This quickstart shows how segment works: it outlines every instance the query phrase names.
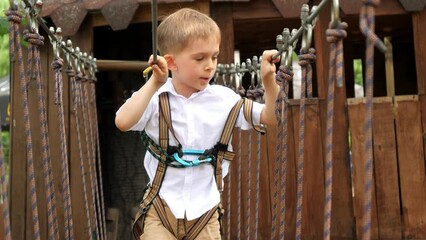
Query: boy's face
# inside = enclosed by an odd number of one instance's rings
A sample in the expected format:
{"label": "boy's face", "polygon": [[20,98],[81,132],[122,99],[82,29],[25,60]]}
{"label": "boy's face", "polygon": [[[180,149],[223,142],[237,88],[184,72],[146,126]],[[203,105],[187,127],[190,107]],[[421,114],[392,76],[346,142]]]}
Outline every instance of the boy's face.
{"label": "boy's face", "polygon": [[206,39],[195,39],[189,42],[185,48],[180,52],[176,54],[173,54],[173,59],[174,65],[171,67],[173,83],[175,88],[178,93],[186,97],[190,97],[194,93],[205,89],[214,75],[216,69],[220,43],[215,37],[210,37]]}

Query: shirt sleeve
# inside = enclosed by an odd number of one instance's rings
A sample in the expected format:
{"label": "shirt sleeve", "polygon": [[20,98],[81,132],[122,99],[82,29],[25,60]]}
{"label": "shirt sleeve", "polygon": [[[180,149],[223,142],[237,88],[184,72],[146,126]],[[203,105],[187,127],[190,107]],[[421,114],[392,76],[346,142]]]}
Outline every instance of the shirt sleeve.
{"label": "shirt sleeve", "polygon": [[[146,125],[156,109],[157,109],[158,101],[158,97],[156,93],[151,99],[147,106],[147,107],[144,113],[137,123],[130,128],[129,131],[141,131],[145,129]],[[126,104],[127,104],[128,99],[117,111],[116,114],[117,114],[121,111],[122,107]],[[131,95],[134,96],[132,95],[137,93],[136,92]]]}
{"label": "shirt sleeve", "polygon": [[243,112],[243,108],[240,109],[240,113],[238,118],[237,121],[237,126],[240,126],[242,130],[247,130],[252,128],[252,125],[259,126],[261,125],[260,120],[261,113],[264,106],[265,105],[254,101],[253,100],[252,115],[252,119],[253,123],[249,122],[249,119],[245,119]]}

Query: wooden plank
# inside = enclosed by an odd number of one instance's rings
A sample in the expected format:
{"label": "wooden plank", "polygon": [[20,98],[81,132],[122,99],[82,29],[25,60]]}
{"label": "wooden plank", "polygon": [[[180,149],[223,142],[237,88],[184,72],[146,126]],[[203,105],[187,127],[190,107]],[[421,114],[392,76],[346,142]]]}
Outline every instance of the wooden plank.
{"label": "wooden plank", "polygon": [[399,192],[398,173],[395,132],[393,105],[391,96],[384,98],[376,98],[374,102],[373,119],[373,136],[374,140],[373,147],[375,165],[375,169],[377,204],[379,235],[381,239],[402,239]]}
{"label": "wooden plank", "polygon": [[396,122],[398,150],[399,168],[401,192],[401,197],[403,220],[403,238],[419,239],[426,238],[426,189],[424,185],[426,181],[423,142],[420,109],[419,101],[417,96],[400,96],[395,98]]}
{"label": "wooden plank", "polygon": [[[401,5],[398,0],[388,0],[386,1],[381,1],[379,5],[376,9],[376,16],[395,15],[407,14],[405,10]],[[342,10],[345,15],[359,15],[360,9],[362,5],[361,1],[346,0],[344,1],[340,1],[340,6]]]}
{"label": "wooden plank", "polygon": [[[319,117],[319,104],[317,99],[310,99],[308,104],[306,105],[305,128],[304,159],[304,172],[303,195],[302,226],[302,239],[317,239],[322,237],[323,233],[324,190],[324,172],[321,133]],[[293,103],[297,101],[292,101],[292,106],[291,110],[293,115],[292,119],[294,128],[295,152],[298,152],[299,146],[299,106],[294,106]],[[298,157],[296,154],[295,159],[296,166]],[[297,172],[297,166],[295,168],[294,172]],[[315,198],[315,202],[311,200]],[[295,181],[295,186],[298,184]],[[294,238],[295,234],[291,237]]]}
{"label": "wooden plank", "polygon": [[296,18],[300,17],[300,11],[303,4],[308,4],[309,1],[305,0],[272,0],[272,1],[278,10],[284,18]]}
{"label": "wooden plank", "polygon": [[[318,85],[318,99],[326,99],[327,95],[328,77],[329,68],[330,44],[326,39],[326,35],[325,33],[330,21],[330,15],[331,13],[329,5],[323,8],[318,17],[318,20],[315,26],[314,31],[314,41],[312,47],[316,48],[316,54],[317,58],[315,62],[316,69],[316,73]],[[316,0],[314,4],[318,4],[322,1]]]}
{"label": "wooden plank", "polygon": [[[11,75],[11,121],[10,128],[11,134],[10,157],[10,176],[9,180],[10,184],[10,193],[11,229],[12,239],[21,240],[25,239],[25,221],[27,212],[23,209],[26,209],[26,198],[28,200],[26,188],[27,171],[26,164],[26,146],[25,142],[22,97],[20,86],[19,72],[17,58],[14,62],[12,58],[11,67],[12,70]],[[23,48],[23,55],[27,54],[25,48]]]}
{"label": "wooden plank", "polygon": [[293,120],[295,116],[293,108],[297,108],[287,104],[288,108],[288,139],[287,143],[288,147],[287,152],[287,163],[286,194],[285,219],[286,226],[285,227],[285,239],[294,239],[296,232],[296,223],[297,189],[296,183],[297,181],[296,157],[297,149],[296,140],[298,132],[295,125]]}
{"label": "wooden plank", "polygon": [[[413,36],[414,44],[415,52],[414,50],[415,55],[416,67],[417,74],[418,94],[422,95],[426,94],[426,33],[424,30],[426,27],[426,9],[424,9],[421,12],[412,14]],[[422,119],[426,119],[424,116]]]}
{"label": "wooden plank", "polygon": [[233,16],[234,20],[243,20],[270,19],[277,18],[282,19],[282,16],[280,12],[272,2],[273,1],[255,0],[251,0],[250,2],[244,3],[233,3]]}
{"label": "wooden plank", "polygon": [[[57,219],[58,223],[59,236],[64,236],[64,203],[62,191],[62,183],[61,158],[60,135],[58,134],[60,131],[59,126],[58,107],[55,103],[55,87],[54,72],[51,66],[52,61],[54,58],[54,54],[50,44],[46,44],[44,48],[45,52],[42,56],[46,57],[43,63],[43,79],[45,80],[46,100],[48,123],[50,150],[51,163],[54,189],[55,190]],[[66,91],[64,91],[65,100],[67,98]],[[44,39],[49,39],[46,35]]]}
{"label": "wooden plank", "polygon": [[[269,174],[270,165],[268,163],[268,151],[270,147],[267,142],[267,136],[258,133],[254,130],[252,130],[254,133],[254,141],[256,141],[256,149],[259,139],[259,135],[260,134],[260,152],[259,183],[259,199],[258,206],[253,206],[258,208],[258,220],[257,218],[258,226],[254,226],[258,228],[258,234],[257,239],[271,239],[271,201],[271,189],[269,183],[269,179],[272,177]],[[254,159],[257,160],[256,151],[253,152]]]}
{"label": "wooden plank", "polygon": [[[362,239],[362,230],[363,224],[362,222],[363,214],[364,178],[365,178],[364,166],[366,157],[364,151],[364,146],[365,136],[364,129],[365,107],[365,98],[358,98],[354,99],[348,99],[348,107],[349,119],[352,160],[352,176],[354,200],[354,208],[356,227],[356,235],[357,239]],[[371,228],[371,239],[378,239],[377,207],[376,206],[375,187],[373,183],[372,187]],[[373,177],[373,181],[374,183],[374,175]]]}
{"label": "wooden plank", "polygon": [[[206,14],[209,14],[209,4],[210,4],[208,0],[201,0],[197,1],[190,2],[168,3],[162,3],[158,4],[158,14],[157,12],[158,20],[160,21],[170,14],[181,8],[185,8],[186,7],[195,9],[200,11]],[[140,4],[139,8],[136,11],[131,22],[131,23],[138,23],[151,22],[151,9],[149,4]],[[100,12],[95,14],[91,15],[93,20],[93,27],[104,26],[108,26],[109,24],[105,19],[103,15]]]}
{"label": "wooden plank", "polygon": [[220,53],[218,57],[218,63],[229,63],[234,62],[234,24],[232,16],[232,7],[231,3],[215,3],[212,8],[212,17],[216,22],[221,30],[221,35],[222,39],[221,40],[222,44],[220,46]]}
{"label": "wooden plank", "polygon": [[[87,148],[88,144],[86,141],[84,134],[83,121],[81,108],[80,106],[77,112],[79,124],[80,139],[77,138],[77,131],[75,119],[76,112],[72,109],[73,100],[70,92],[68,93],[70,106],[69,111],[70,122],[69,127],[70,131],[69,136],[70,154],[69,152],[70,166],[70,175],[71,197],[73,215],[74,231],[74,239],[87,239],[89,235],[88,231],[93,230],[92,197],[90,189],[90,180],[88,172],[88,166],[87,162],[88,156]],[[93,38],[92,25],[91,20],[89,19],[83,23],[77,35],[72,38],[74,46],[79,46],[82,51],[88,52],[92,52],[92,48],[91,43]],[[82,180],[84,176],[85,179],[88,204],[91,223],[91,229],[88,228],[83,191]],[[80,165],[79,140],[82,147],[83,154],[85,175],[82,175]]]}

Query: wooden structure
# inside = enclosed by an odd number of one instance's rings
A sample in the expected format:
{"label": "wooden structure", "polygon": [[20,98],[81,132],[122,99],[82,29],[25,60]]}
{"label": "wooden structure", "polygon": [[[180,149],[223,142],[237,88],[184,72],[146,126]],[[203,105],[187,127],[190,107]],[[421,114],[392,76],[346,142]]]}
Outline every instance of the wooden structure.
{"label": "wooden structure", "polygon": [[[425,172],[426,90],[426,10],[421,3],[412,5],[407,1],[389,0],[382,2],[376,11],[376,31],[381,38],[390,37],[393,45],[394,73],[395,82],[387,82],[384,56],[376,53],[374,97],[374,175],[372,229],[372,239],[426,239],[426,176]],[[334,164],[332,219],[331,235],[333,239],[361,239],[361,217],[364,157],[362,152],[364,104],[363,99],[354,99],[354,79],[353,60],[364,58],[365,40],[358,28],[359,11],[362,1],[340,0],[342,20],[349,23],[348,36],[344,42],[345,87],[336,89],[334,144],[333,154]],[[63,5],[53,1],[44,8],[44,14],[51,16],[52,21],[72,35],[73,44],[101,59],[142,61],[141,66],[151,53],[150,6],[146,1],[130,1],[114,0],[107,4],[97,0],[98,6],[79,1]],[[103,167],[106,207],[118,207],[115,197],[121,194],[121,176],[133,186],[130,200],[121,202],[126,208],[121,208],[119,234],[119,239],[129,239],[130,207],[135,206],[147,179],[143,178],[141,144],[129,144],[139,140],[138,135],[118,133],[113,122],[115,111],[131,93],[143,84],[141,72],[122,70],[110,69],[104,64],[97,76],[97,103]],[[222,29],[223,38],[219,63],[231,63],[234,59],[234,51],[239,49],[242,59],[261,54],[262,50],[276,48],[276,35],[281,33],[283,28],[296,28],[300,26],[299,11],[301,4],[309,2],[303,0],[281,1],[276,0],[218,1],[201,0],[197,1],[164,1],[159,3],[159,17],[182,7],[195,8],[212,16]],[[330,20],[330,9],[326,8],[320,14],[314,31],[314,45],[317,51],[314,80],[315,96],[307,105],[305,155],[305,188],[302,229],[302,239],[320,239],[323,235],[324,181],[324,146],[327,86],[329,62],[329,45],[324,34]],[[27,196],[25,168],[24,133],[22,122],[22,110],[19,100],[12,100],[11,187],[11,215],[13,240],[32,239],[29,203]],[[272,239],[271,228],[273,181],[276,138],[274,129],[270,127],[268,136],[262,138],[262,162],[260,170],[260,190],[261,194],[258,225],[246,222],[246,215],[254,213],[244,211],[239,220],[234,209],[241,204],[243,210],[247,203],[237,201],[236,192],[241,191],[242,199],[246,198],[248,186],[254,192],[254,186],[231,185],[231,212],[230,227],[248,223],[251,229],[258,228],[258,235],[252,239]],[[87,239],[88,230],[84,218],[80,168],[76,160],[78,143],[73,125],[69,84],[65,82],[65,99],[66,129],[69,142],[70,176],[71,183],[75,239]],[[293,240],[295,232],[295,215],[296,185],[295,154],[297,150],[298,100],[291,100],[289,107],[289,135],[286,216],[285,238]],[[49,66],[53,56],[51,48],[46,46],[42,50],[43,78],[47,87],[48,110],[52,160],[60,155],[56,131],[58,123],[53,97],[52,71]],[[235,161],[231,168],[231,176],[237,176],[236,164],[241,164],[243,170],[247,168],[248,149],[246,143],[248,137],[256,141],[255,134],[243,132],[242,162]],[[41,237],[46,240],[47,219],[46,207],[40,207]],[[17,71],[15,67],[12,79],[12,99],[19,99],[19,84],[15,84]],[[37,162],[37,185],[43,187],[41,163]],[[42,187],[37,188],[40,206],[46,206]],[[53,176],[60,176],[60,165],[53,160]],[[126,159],[135,159],[136,164],[120,170]],[[64,12],[76,8],[75,19],[67,19]],[[60,200],[58,206],[59,222],[61,228],[63,211]],[[255,182],[254,175],[248,176],[244,170],[240,179],[252,179],[251,183]],[[56,195],[60,196],[61,181],[55,181]],[[242,231],[240,239],[250,239]],[[236,233],[232,230],[231,239],[237,239]],[[30,85],[30,97],[36,90]],[[393,88],[396,96],[386,92]],[[318,4],[320,0],[313,0],[309,4]],[[226,237],[230,229],[225,225]],[[234,146],[239,139],[234,136]],[[253,153],[251,164],[256,161]]]}

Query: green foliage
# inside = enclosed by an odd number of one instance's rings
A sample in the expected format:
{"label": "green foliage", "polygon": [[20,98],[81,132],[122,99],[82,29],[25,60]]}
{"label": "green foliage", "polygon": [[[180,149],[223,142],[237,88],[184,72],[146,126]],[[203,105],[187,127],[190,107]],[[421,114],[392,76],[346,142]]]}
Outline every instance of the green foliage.
{"label": "green foliage", "polygon": [[9,162],[10,144],[10,133],[8,132],[2,131],[1,138],[3,148],[4,158],[5,163],[7,166]]}
{"label": "green foliage", "polygon": [[0,77],[3,77],[9,74],[10,70],[9,51],[9,45],[8,26],[9,24],[5,15],[4,16],[5,10],[9,8],[9,1],[7,0],[0,0],[0,11],[1,15],[0,20]]}
{"label": "green foliage", "polygon": [[354,73],[354,79],[355,83],[360,85],[363,86],[363,72],[362,63],[361,59],[356,59],[353,61]]}
{"label": "green foliage", "polygon": [[0,37],[0,77],[3,77],[9,74],[10,70],[9,50],[9,36],[7,35],[3,35],[1,36]]}

